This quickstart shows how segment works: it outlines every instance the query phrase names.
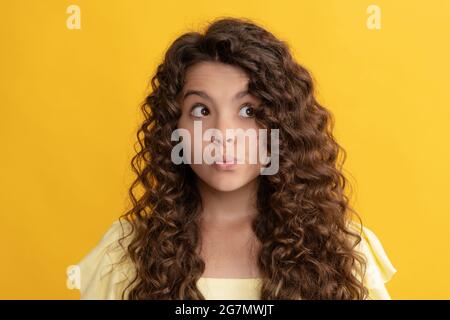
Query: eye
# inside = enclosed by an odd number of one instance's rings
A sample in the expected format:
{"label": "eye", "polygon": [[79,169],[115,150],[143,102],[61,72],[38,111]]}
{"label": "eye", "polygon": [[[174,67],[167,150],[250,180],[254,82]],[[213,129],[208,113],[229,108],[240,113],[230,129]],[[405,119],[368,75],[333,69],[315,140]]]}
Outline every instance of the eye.
{"label": "eye", "polygon": [[239,115],[245,117],[254,117],[254,111],[255,111],[254,107],[250,104],[245,104],[240,110]]}
{"label": "eye", "polygon": [[191,115],[193,115],[195,117],[201,117],[209,115],[209,111],[207,107],[206,106],[199,104],[197,104],[193,106],[191,110]]}

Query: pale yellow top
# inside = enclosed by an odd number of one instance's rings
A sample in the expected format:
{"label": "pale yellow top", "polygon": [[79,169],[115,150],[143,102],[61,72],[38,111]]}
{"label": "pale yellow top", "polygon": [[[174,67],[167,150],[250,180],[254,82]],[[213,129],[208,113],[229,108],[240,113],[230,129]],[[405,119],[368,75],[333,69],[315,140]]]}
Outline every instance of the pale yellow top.
{"label": "pale yellow top", "polygon": [[[128,283],[127,280],[132,278],[134,274],[134,269],[130,262],[126,260],[125,263],[117,264],[113,266],[113,262],[118,262],[124,250],[117,245],[118,238],[122,236],[122,227],[117,219],[99,242],[75,267],[79,267],[80,283],[80,299],[121,299],[121,293]],[[369,291],[369,299],[391,299],[385,285],[397,271],[388,258],[377,236],[369,228],[363,227],[362,240],[357,248],[367,259],[367,271],[363,282]],[[251,300],[259,300],[261,278],[248,278],[244,279],[230,278],[215,278],[201,277],[197,283],[197,287],[208,300],[224,299]]]}

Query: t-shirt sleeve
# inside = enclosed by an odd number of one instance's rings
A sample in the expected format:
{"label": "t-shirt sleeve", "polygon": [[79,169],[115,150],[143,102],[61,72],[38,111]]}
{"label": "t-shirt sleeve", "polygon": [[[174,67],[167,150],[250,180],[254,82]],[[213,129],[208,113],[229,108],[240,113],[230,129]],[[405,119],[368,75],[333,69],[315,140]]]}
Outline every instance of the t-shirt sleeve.
{"label": "t-shirt sleeve", "polygon": [[397,271],[388,257],[380,241],[373,231],[366,227],[363,227],[361,236],[363,240],[358,244],[357,248],[364,256],[367,262],[366,271],[363,282],[369,293],[368,299],[375,300],[390,300],[391,298],[387,290],[385,285],[393,276]]}
{"label": "t-shirt sleeve", "polygon": [[75,266],[79,268],[80,284],[80,299],[85,300],[111,300],[122,299],[121,295],[127,280],[130,276],[129,266],[127,267],[121,259],[125,251],[119,244],[118,241],[123,235],[123,229],[118,219],[110,227],[93,249],[78,262]]}

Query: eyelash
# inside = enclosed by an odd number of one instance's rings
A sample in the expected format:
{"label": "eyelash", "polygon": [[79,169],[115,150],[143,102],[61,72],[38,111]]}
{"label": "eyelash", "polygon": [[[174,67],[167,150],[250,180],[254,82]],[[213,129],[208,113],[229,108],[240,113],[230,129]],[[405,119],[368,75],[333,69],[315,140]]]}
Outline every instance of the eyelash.
{"label": "eyelash", "polygon": [[[198,118],[202,118],[197,116],[196,116],[192,114],[196,107],[201,106],[205,107],[208,111],[209,113],[209,109],[204,104],[200,103],[196,103],[191,107],[190,112],[190,114],[194,117]],[[252,108],[254,113],[256,108],[255,107],[252,103],[244,103],[239,110],[241,110],[243,107],[248,106]],[[254,116],[255,115],[247,117],[248,118],[253,118]]]}

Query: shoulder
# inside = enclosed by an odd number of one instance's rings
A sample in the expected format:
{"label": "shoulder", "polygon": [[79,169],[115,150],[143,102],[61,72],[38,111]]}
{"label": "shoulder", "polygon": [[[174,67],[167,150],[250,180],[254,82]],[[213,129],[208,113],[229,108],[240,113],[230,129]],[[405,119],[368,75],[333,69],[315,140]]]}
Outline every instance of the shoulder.
{"label": "shoulder", "polygon": [[385,286],[386,283],[391,280],[394,275],[397,271],[390,260],[380,240],[372,230],[354,221],[350,221],[349,225],[351,230],[353,230],[361,236],[361,242],[358,243],[355,248],[365,259],[366,263],[366,271],[363,277],[363,282],[369,291],[369,299],[390,299],[390,296]]}
{"label": "shoulder", "polygon": [[130,233],[131,227],[129,222],[122,220],[116,220],[110,226],[96,244],[75,266],[79,268],[79,278],[80,299],[121,299],[121,292],[129,280],[131,280],[133,275],[133,267],[126,255],[126,247],[130,240],[127,236],[120,245],[119,240]]}

